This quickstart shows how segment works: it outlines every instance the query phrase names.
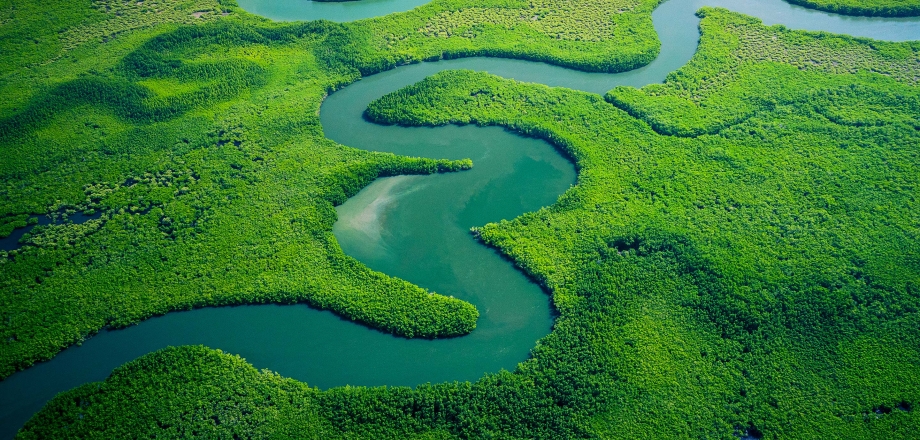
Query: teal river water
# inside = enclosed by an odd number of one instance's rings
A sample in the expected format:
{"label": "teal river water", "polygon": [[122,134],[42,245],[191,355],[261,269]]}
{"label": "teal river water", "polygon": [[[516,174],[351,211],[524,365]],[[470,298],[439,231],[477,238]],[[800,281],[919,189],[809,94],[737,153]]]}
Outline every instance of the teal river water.
{"label": "teal river water", "polygon": [[[699,36],[696,9],[707,5],[724,7],[796,29],[820,30],[897,41],[920,39],[920,19],[855,18],[817,12],[774,0],[667,0],[652,15],[663,48],[660,57],[644,68],[616,75],[580,72],[540,63],[494,58],[473,58],[409,65],[365,78],[331,95],[322,106],[321,121],[328,138],[356,148],[438,158],[472,158],[475,167],[470,171],[432,176],[403,176],[379,179],[338,208],[339,218],[333,231],[345,252],[373,268],[437,292],[472,302],[481,313],[476,330],[467,336],[443,340],[409,340],[390,336],[304,305],[210,308],[167,314],[119,331],[103,331],[82,344],[0,382],[0,437],[8,438],[53,395],[87,382],[102,380],[116,367],[142,355],[170,345],[202,344],[242,356],[258,368],[266,368],[324,389],[344,385],[416,385],[420,383],[473,380],[502,368],[511,370],[528,357],[530,348],[552,329],[552,311],[547,294],[494,252],[473,240],[468,228],[516,216],[551,204],[576,181],[574,166],[543,141],[516,136],[499,128],[460,127],[414,128],[380,126],[366,122],[360,115],[370,101],[445,69],[475,69],[514,79],[601,93],[619,85],[640,86],[664,81],[666,74],[684,65],[695,52]],[[279,20],[331,19],[344,22],[406,10],[425,4],[426,0],[367,0],[351,3],[315,3],[308,0],[238,0],[245,10]]]}

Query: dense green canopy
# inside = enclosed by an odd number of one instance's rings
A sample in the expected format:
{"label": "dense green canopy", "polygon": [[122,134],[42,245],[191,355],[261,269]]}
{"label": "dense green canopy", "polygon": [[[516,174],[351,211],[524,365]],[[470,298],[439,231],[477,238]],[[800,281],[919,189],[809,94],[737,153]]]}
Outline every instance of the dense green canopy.
{"label": "dense green canopy", "polygon": [[[60,394],[24,428],[21,438],[206,437],[499,438],[658,437],[732,438],[745,432],[770,438],[908,438],[920,428],[920,346],[920,209],[917,198],[920,175],[920,44],[881,42],[788,30],[719,9],[704,9],[700,52],[662,85],[614,89],[604,97],[465,71],[444,72],[372,103],[366,115],[376,121],[409,125],[469,124],[496,125],[550,141],[577,162],[579,183],[550,208],[476,230],[483,242],[502,251],[550,290],[559,316],[552,332],[514,372],[497,372],[478,381],[403,388],[343,388],[324,391],[254,368],[238,357],[202,347],[169,348],[127,364],[104,381]],[[35,213],[102,212],[88,223],[38,226],[19,250],[0,254],[0,376],[6,376],[110,326],[123,326],[168,311],[213,305],[304,302],[404,337],[457,335],[473,330],[478,313],[472,305],[370,270],[341,251],[331,233],[336,206],[381,175],[463,171],[471,162],[400,157],[351,149],[325,139],[316,113],[325,95],[361,77],[407,62],[478,54],[525,58],[596,71],[622,71],[650,62],[659,51],[649,15],[657,1],[597,0],[562,9],[556,1],[439,1],[411,12],[350,24],[275,24],[246,14],[225,0],[173,2],[8,1],[0,17],[0,149],[0,234],[8,234]],[[608,18],[578,25],[590,13]]]}
{"label": "dense green canopy", "polygon": [[916,0],[797,0],[786,0],[792,3],[807,7],[835,13],[860,16],[876,16],[897,17],[920,16],[920,3]]}

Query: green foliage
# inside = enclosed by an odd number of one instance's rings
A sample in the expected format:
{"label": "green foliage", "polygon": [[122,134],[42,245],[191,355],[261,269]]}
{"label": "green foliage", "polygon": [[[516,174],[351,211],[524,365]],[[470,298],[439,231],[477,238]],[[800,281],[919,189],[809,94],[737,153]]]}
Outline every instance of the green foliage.
{"label": "green foliage", "polygon": [[[107,67],[63,75],[63,80],[0,114],[0,142],[6,158],[0,166],[4,236],[26,223],[30,214],[88,211],[101,212],[101,218],[78,225],[67,223],[36,227],[24,239],[24,248],[0,254],[1,319],[0,376],[6,376],[108,327],[122,327],[168,311],[233,304],[304,302],[397,335],[429,338],[460,335],[473,331],[479,313],[471,304],[436,294],[368,269],[342,253],[330,232],[336,216],[333,208],[379,176],[459,171],[472,167],[471,162],[405,158],[348,149],[324,140],[315,114],[324,93],[350,78],[337,72],[355,70],[322,51],[311,55],[314,42],[353,40],[346,26],[325,22],[280,25],[239,21],[233,14],[213,22],[202,20],[201,26],[165,27]],[[98,46],[104,56],[111,41],[84,43]],[[302,61],[290,63],[292,54]]]}
{"label": "green foliage", "polygon": [[0,5],[0,52],[4,61],[0,65],[0,93],[6,98],[0,104],[0,108],[15,107],[55,82],[73,78],[74,73],[95,69],[117,61],[125,52],[134,48],[137,43],[170,25],[181,24],[195,24],[209,22],[221,16],[222,7],[214,0],[175,0],[163,1],[149,0],[142,2],[118,0],[50,0],[45,2],[27,1],[8,1]]}
{"label": "green foliage", "polygon": [[[505,438],[553,435],[552,428],[571,424],[570,411],[549,396],[542,396],[532,383],[506,372],[490,376],[477,383],[422,385],[413,390],[407,387],[345,387],[323,392],[267,371],[258,371],[240,358],[202,347],[187,346],[166,349],[147,355],[116,369],[105,382],[88,384],[60,395],[51,402],[22,429],[18,438],[46,438],[84,433],[90,438],[157,437],[177,438],[189,436],[259,438],[367,438],[436,439],[496,436]],[[531,418],[529,426],[512,424],[522,415]],[[562,431],[565,438],[582,437],[584,432]]]}
{"label": "green foliage", "polygon": [[841,14],[863,16],[903,17],[920,15],[920,4],[915,0],[803,0],[786,0],[791,3],[807,7]]}
{"label": "green foliage", "polygon": [[419,60],[432,60],[476,56],[504,57],[546,62],[587,71],[620,72],[643,66],[655,59],[661,47],[651,23],[651,12],[660,1],[656,0],[593,0],[580,2],[575,5],[559,0],[520,1],[514,0],[501,0],[473,5],[463,0],[448,0],[434,2],[414,10],[361,23],[361,28],[374,32],[368,42],[372,50],[385,52],[397,64]]}
{"label": "green foliage", "polygon": [[[915,83],[916,65],[902,67],[906,75],[890,75],[883,56],[859,60],[860,66],[826,66],[852,72],[838,75],[819,65],[803,67],[773,59],[759,59],[745,46],[724,41],[795,40],[800,52],[847,62],[850,53],[871,52],[878,43],[763,27],[756,21],[720,10],[705,10],[701,51],[688,66],[673,74],[665,85],[612,91],[617,108],[628,95],[628,114],[593,95],[535,85],[525,85],[470,71],[443,72],[372,103],[365,114],[374,121],[412,125],[468,124],[501,125],[526,135],[547,138],[577,160],[580,170],[579,184],[551,208],[477,230],[481,239],[506,253],[551,288],[560,316],[552,340],[568,320],[590,329],[600,341],[588,346],[610,362],[600,375],[620,379],[607,384],[592,425],[603,435],[612,438],[726,436],[736,428],[754,427],[771,438],[804,437],[875,438],[885,432],[909,433],[918,426],[915,412],[897,411],[873,413],[873,409],[917,400],[919,391],[913,378],[920,372],[920,351],[907,342],[918,338],[920,266],[910,250],[920,245],[916,227],[918,172],[917,152],[920,91]],[[900,48],[916,55],[916,47],[907,42]],[[634,108],[650,109],[636,120]]]}
{"label": "green foliage", "polygon": [[[441,12],[468,9],[470,5],[455,1],[432,4],[411,13],[357,24],[327,22],[273,23],[246,14],[229,3],[207,0],[154,3],[60,0],[56,3],[16,2],[3,29],[38,29],[31,13],[49,7],[73,9],[74,19],[58,19],[45,50],[20,63],[21,46],[3,55],[20,69],[0,83],[11,99],[0,104],[0,144],[5,156],[0,164],[3,234],[22,226],[20,218],[69,210],[101,212],[101,218],[81,225],[66,223],[36,228],[25,238],[25,247],[2,255],[0,315],[8,323],[0,329],[0,378],[45,358],[107,326],[122,327],[167,311],[235,304],[304,302],[407,338],[463,335],[474,329],[478,313],[471,304],[436,294],[371,270],[343,254],[332,236],[333,208],[381,175],[461,171],[472,166],[471,162],[404,158],[349,149],[324,140],[316,113],[326,94],[362,76],[423,59],[474,54],[539,57],[567,65],[596,65],[595,70],[622,70],[653,60],[658,44],[649,22],[653,1],[591,3],[583,6],[596,15],[614,19],[613,36],[599,43],[535,35],[531,24],[497,24],[481,35],[446,40],[419,30]],[[509,8],[537,14],[552,23],[554,13],[570,24],[579,10],[550,11],[552,4],[497,3],[476,5],[503,16]],[[394,32],[412,46],[385,47]],[[628,29],[637,44],[621,44]]]}
{"label": "green foliage", "polygon": [[[781,26],[765,28],[755,19],[727,15],[714,9],[702,9],[699,15],[710,18],[703,21],[703,43],[699,52],[684,68],[670,74],[665,84],[647,86],[640,90],[628,87],[618,87],[607,94],[606,99],[635,117],[647,120],[656,131],[663,134],[682,136],[695,136],[715,133],[763,111],[772,111],[778,106],[812,100],[811,94],[824,94],[826,89],[838,90],[853,81],[843,73],[859,75],[876,90],[869,99],[885,101],[884,107],[905,110],[879,117],[905,120],[919,108],[915,97],[896,92],[887,92],[889,82],[868,74],[878,73],[909,85],[917,85],[916,67],[920,52],[920,45],[913,43],[898,44],[879,42],[823,33],[806,33],[791,31]],[[809,86],[790,87],[789,84],[805,84]],[[873,119],[864,114],[862,121]]]}
{"label": "green foliage", "polygon": [[[92,432],[91,438],[132,438],[151,435],[170,438],[192,437],[233,438],[273,437],[278,438],[328,438],[336,429],[320,416],[315,400],[318,391],[298,382],[254,369],[241,358],[220,353],[201,347],[166,348],[153,356],[145,356],[119,368],[102,384],[89,383],[67,393],[67,398],[59,399],[52,404],[56,411],[36,416],[26,426],[19,438],[48,438],[33,431],[58,432],[77,431]],[[116,419],[103,418],[114,405],[132,409]],[[156,402],[170,399],[178,410],[145,405],[141,402]],[[205,400],[200,400],[202,395],[210,396]]]}
{"label": "green foliage", "polygon": [[2,220],[2,225],[0,225],[0,238],[9,236],[15,229],[27,227],[31,219],[28,215],[22,214],[24,215],[11,215],[3,219]]}
{"label": "green foliage", "polygon": [[[372,103],[366,116],[382,122],[421,125],[464,123],[498,125],[552,142],[578,163],[579,184],[549,208],[475,231],[550,289],[559,315],[553,328],[515,372],[490,373],[475,383],[424,385],[415,389],[346,387],[323,392],[254,368],[238,358],[199,347],[173,348],[150,354],[117,370],[105,381],[60,394],[23,429],[21,438],[159,436],[369,438],[728,438],[751,427],[771,438],[907,438],[917,432],[920,364],[920,262],[917,258],[918,106],[917,43],[891,44],[773,28],[723,10],[704,10],[701,53],[663,85],[600,96],[515,82],[474,72],[445,72]],[[334,208],[379,176],[466,170],[471,162],[409,158],[354,150],[325,140],[316,115],[323,96],[363,75],[424,59],[477,54],[530,58],[599,71],[623,70],[649,61],[658,52],[648,15],[655,2],[589,2],[591,24],[573,33],[561,32],[582,10],[545,2],[447,0],[400,14],[353,24],[270,24],[220,2],[229,15],[207,14],[196,27],[165,23],[123,32],[105,42],[89,39],[63,52],[50,49],[24,61],[36,75],[5,76],[2,90],[22,90],[0,105],[0,118],[8,129],[0,138],[1,233],[33,214],[93,210],[103,215],[93,222],[37,227],[23,248],[0,257],[0,374],[6,375],[108,326],[122,326],[167,311],[214,305],[305,302],[396,334],[429,337],[463,334],[475,326],[476,308],[368,269],[342,253],[331,234]],[[73,26],[99,11],[75,4]],[[604,13],[617,23],[609,40],[605,35]],[[118,15],[103,22],[119,29]]]}
{"label": "green foliage", "polygon": [[[247,89],[264,85],[267,73],[257,63],[241,58],[212,61],[185,61],[181,58],[200,56],[201,49],[213,49],[215,45],[270,45],[288,42],[308,34],[321,33],[334,26],[327,22],[312,22],[304,25],[282,28],[254,28],[231,22],[218,22],[212,25],[180,28],[172,32],[151,39],[125,57],[111,77],[103,75],[91,75],[61,84],[43,95],[19,113],[5,120],[0,120],[0,136],[7,139],[74,107],[94,104],[110,108],[116,116],[137,123],[157,122],[179,116],[194,108],[206,106],[238,95]],[[170,79],[191,89],[185,93],[157,96],[146,87],[136,82],[151,79],[165,80]]]}
{"label": "green foliage", "polygon": [[[85,22],[80,25],[66,29],[61,39],[65,50],[71,49],[79,45],[92,40],[105,42],[125,33],[151,28],[164,23],[181,24],[197,24],[211,21],[230,10],[221,6],[221,0],[183,0],[161,1],[155,0],[137,1],[115,0],[92,0],[88,2],[72,2],[68,5],[55,6],[60,8],[67,7],[78,11],[82,9],[84,4],[89,3],[97,12],[98,21],[94,20],[90,23]],[[62,4],[66,1],[57,0]]]}

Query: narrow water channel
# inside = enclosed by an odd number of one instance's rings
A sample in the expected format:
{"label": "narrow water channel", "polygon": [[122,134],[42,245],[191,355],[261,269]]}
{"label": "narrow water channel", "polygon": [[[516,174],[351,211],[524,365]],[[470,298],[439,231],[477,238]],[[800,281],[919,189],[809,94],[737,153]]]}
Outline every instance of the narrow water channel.
{"label": "narrow water channel", "polygon": [[[695,30],[693,12],[704,6],[721,7],[759,18],[767,25],[782,24],[793,29],[820,31],[892,41],[920,40],[920,18],[856,17],[823,12],[791,4],[783,0],[663,0],[655,12],[659,18],[676,17],[677,21],[657,22],[655,26],[664,47],[669,43],[681,46],[691,42],[679,40],[666,41],[668,32],[673,31],[686,35]],[[308,0],[236,0],[240,6],[251,13],[279,21],[291,21],[324,19],[340,22],[353,21],[406,11],[426,4],[431,0],[367,0],[343,2],[316,2]]]}
{"label": "narrow water channel", "polygon": [[[145,354],[172,345],[202,344],[242,356],[258,368],[266,368],[324,389],[344,385],[416,385],[420,383],[477,379],[487,372],[515,368],[540,338],[550,331],[552,320],[548,296],[496,253],[472,240],[468,227],[513,217],[553,203],[575,180],[573,166],[543,141],[518,137],[499,128],[457,127],[424,128],[386,127],[365,122],[360,115],[371,100],[445,69],[474,69],[520,80],[601,93],[619,85],[640,86],[663,81],[666,75],[686,63],[697,49],[699,19],[693,14],[700,6],[721,6],[795,29],[819,30],[898,41],[920,39],[920,19],[890,19],[845,17],[796,7],[779,0],[667,0],[652,14],[662,45],[661,56],[647,67],[616,75],[585,73],[539,63],[495,58],[471,58],[406,66],[365,78],[331,95],[322,106],[321,121],[328,138],[355,148],[437,158],[472,158],[474,170],[436,176],[405,176],[379,179],[338,208],[339,218],[333,229],[345,252],[373,268],[441,293],[473,302],[481,313],[477,329],[468,336],[444,340],[408,340],[390,336],[303,305],[212,308],[167,314],[123,330],[105,331],[47,361],[0,381],[0,438],[11,438],[22,424],[54,395],[87,382],[102,380],[116,367]],[[306,0],[238,0],[249,11],[280,20],[316,19],[353,20],[406,10],[421,5],[426,0],[367,0],[344,4],[317,3]]]}

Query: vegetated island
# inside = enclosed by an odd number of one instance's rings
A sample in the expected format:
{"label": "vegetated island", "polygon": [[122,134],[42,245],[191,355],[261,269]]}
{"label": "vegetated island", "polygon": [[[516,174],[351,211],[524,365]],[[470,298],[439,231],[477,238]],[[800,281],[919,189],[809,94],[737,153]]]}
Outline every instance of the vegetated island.
{"label": "vegetated island", "polygon": [[[466,124],[495,125],[546,139],[569,152],[580,168],[579,184],[550,208],[478,229],[480,238],[504,252],[550,288],[559,314],[554,330],[514,372],[493,373],[474,383],[423,385],[415,389],[346,387],[323,392],[253,367],[237,357],[201,347],[169,348],[125,365],[104,382],[84,386],[58,396],[22,430],[21,439],[87,434],[116,437],[208,435],[421,438],[733,437],[908,438],[919,428],[920,352],[914,342],[920,334],[920,262],[912,251],[920,247],[916,226],[920,98],[917,43],[889,43],[763,26],[756,20],[717,9],[705,9],[699,53],[663,85],[611,91],[606,97],[508,80],[477,72],[444,72],[373,103],[366,115],[381,122],[414,125]],[[307,112],[266,113],[270,99],[284,99],[283,86],[271,86],[280,73],[318,76],[303,91],[322,91],[322,80],[354,78],[356,63],[364,74],[388,65],[385,57],[375,58],[361,27],[307,24],[292,38],[283,27],[267,26],[264,35],[282,35],[281,42],[323,38],[314,59],[277,74],[248,59],[290,59],[287,45],[240,30],[238,40],[225,39],[234,26],[219,25],[221,41],[249,49],[232,67],[200,71],[267,70],[263,82],[238,86],[263,104],[239,104],[265,128],[226,127],[193,165],[208,187],[191,207],[220,207],[224,194],[238,192],[255,213],[268,194],[282,194],[299,185],[273,186],[274,179],[291,179],[313,160],[312,176],[353,176],[342,198],[380,174],[381,165],[409,167],[401,158],[357,152],[323,142],[318,127],[290,118]],[[120,235],[125,241],[144,228],[158,228],[164,216],[126,212],[108,227],[140,226]],[[289,141],[281,152],[267,148],[282,130],[307,132],[322,155]],[[187,41],[183,53],[205,43],[210,59],[218,46],[181,27],[164,41]],[[321,244],[328,222],[305,222],[286,229]],[[197,225],[188,218],[173,232],[186,240]],[[432,170],[435,162],[410,162]],[[185,78],[181,69],[163,78]],[[300,180],[306,188],[324,180]],[[405,40],[386,37],[388,47]],[[347,158],[353,168],[335,166]],[[222,55],[241,54],[231,46]]]}
{"label": "vegetated island", "polygon": [[903,17],[920,16],[920,1],[914,0],[871,0],[867,1],[861,0],[785,0],[791,3],[811,8],[840,14],[860,16]]}

